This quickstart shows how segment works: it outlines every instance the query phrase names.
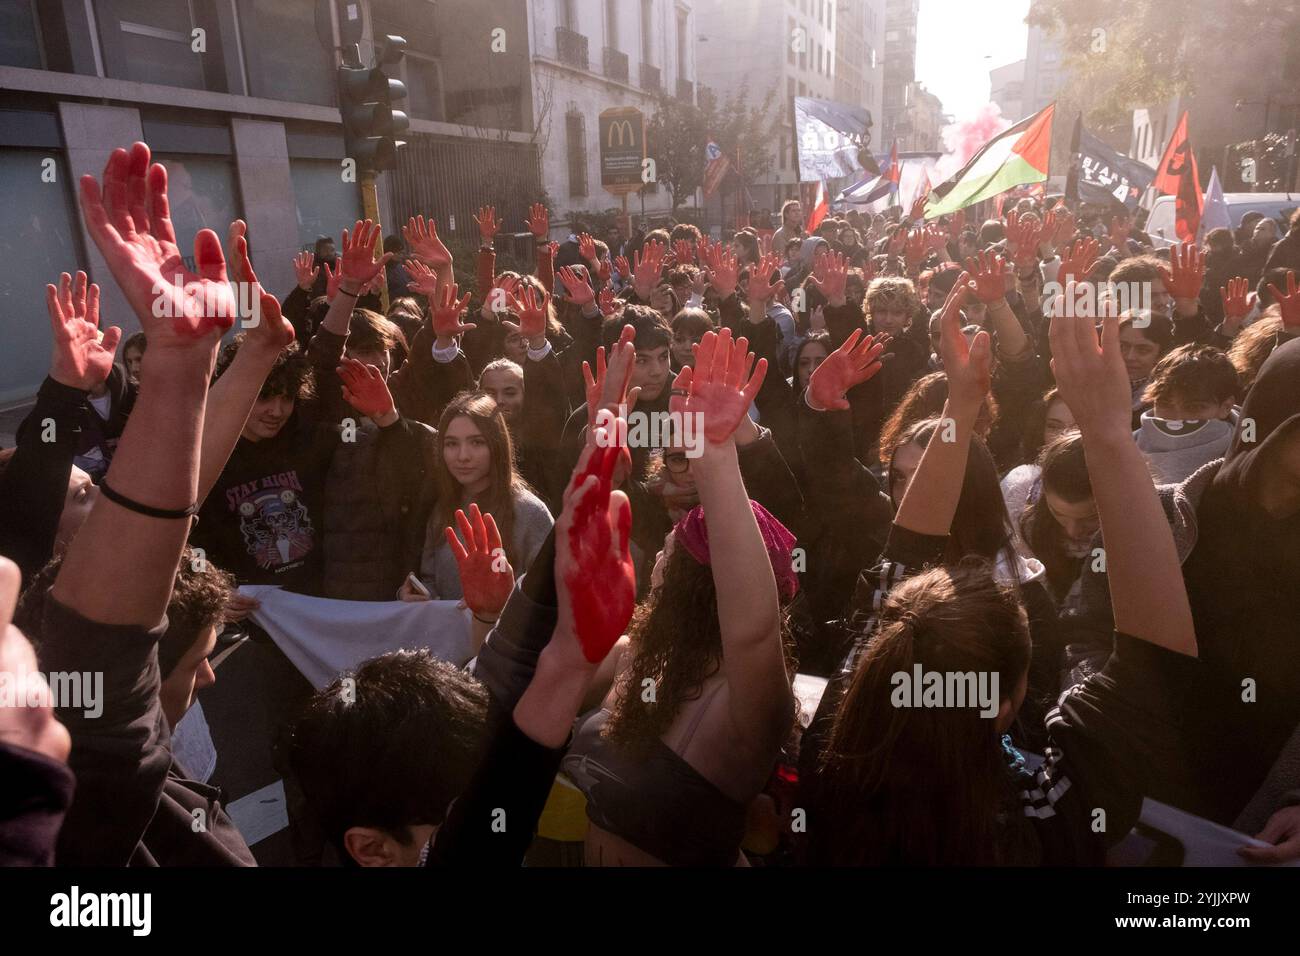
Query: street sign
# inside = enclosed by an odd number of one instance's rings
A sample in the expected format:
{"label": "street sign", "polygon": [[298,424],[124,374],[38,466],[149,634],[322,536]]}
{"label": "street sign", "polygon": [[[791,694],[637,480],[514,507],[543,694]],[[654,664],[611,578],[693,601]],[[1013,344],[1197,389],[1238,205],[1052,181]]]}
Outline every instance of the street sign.
{"label": "street sign", "polygon": [[645,116],[639,109],[632,107],[621,107],[606,110],[600,114],[598,128],[602,187],[611,194],[622,195],[637,192],[643,186],[642,165],[646,155]]}

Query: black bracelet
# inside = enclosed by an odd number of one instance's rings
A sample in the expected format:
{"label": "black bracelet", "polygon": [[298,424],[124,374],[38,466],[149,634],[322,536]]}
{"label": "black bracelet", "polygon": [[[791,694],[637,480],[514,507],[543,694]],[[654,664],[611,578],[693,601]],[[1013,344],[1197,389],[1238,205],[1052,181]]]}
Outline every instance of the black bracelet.
{"label": "black bracelet", "polygon": [[100,492],[109,500],[127,509],[151,518],[171,520],[190,518],[198,512],[198,504],[193,504],[182,510],[161,509],[142,504],[124,496],[112,489],[104,480],[98,486]]}
{"label": "black bracelet", "polygon": [[347,295],[355,299],[359,299],[359,292],[349,292],[341,288],[341,286],[336,290],[340,293]]}

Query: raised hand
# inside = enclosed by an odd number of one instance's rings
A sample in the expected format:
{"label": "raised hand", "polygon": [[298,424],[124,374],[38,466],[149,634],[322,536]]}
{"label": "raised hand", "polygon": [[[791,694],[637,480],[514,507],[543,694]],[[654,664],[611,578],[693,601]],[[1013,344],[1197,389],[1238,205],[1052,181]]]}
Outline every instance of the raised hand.
{"label": "raised hand", "polygon": [[1227,287],[1220,287],[1221,298],[1224,311],[1224,324],[1235,330],[1239,328],[1241,323],[1249,312],[1249,281],[1241,276],[1229,279]]}
{"label": "raised hand", "polygon": [[964,210],[957,210],[950,218],[948,225],[948,236],[953,243],[957,243],[966,224],[966,215]]}
{"label": "raised hand", "polygon": [[496,218],[495,208],[491,205],[480,208],[474,219],[479,228],[482,245],[491,245],[499,229],[499,225]]}
{"label": "raised hand", "polygon": [[1065,205],[1058,205],[1055,209],[1056,225],[1052,240],[1053,245],[1059,248],[1071,239],[1076,234],[1076,220],[1074,215]]}
{"label": "raised hand", "polygon": [[678,264],[695,264],[695,249],[689,240],[678,240],[673,243],[673,250]]}
{"label": "raised hand", "polygon": [[46,300],[53,333],[53,348],[49,374],[55,381],[73,388],[88,391],[104,383],[111,372],[116,347],[121,337],[121,329],[115,326],[104,331],[101,338],[99,330],[99,285],[91,284],[87,292],[87,274],[78,270],[75,283],[69,274],[61,273],[58,289],[53,285],[46,286]]}
{"label": "raised hand", "polygon": [[579,252],[582,258],[589,262],[596,262],[598,253],[594,238],[590,234],[583,232],[578,236],[579,248]]}
{"label": "raised hand", "polygon": [[357,411],[381,425],[390,424],[396,417],[394,401],[379,368],[345,357],[336,371],[342,383],[343,398]]}
{"label": "raised hand", "polygon": [[846,290],[848,266],[844,256],[839,253],[829,253],[818,256],[814,264],[814,269],[810,279],[814,286],[825,296],[832,307],[843,306],[846,302]]}
{"label": "raised hand", "polygon": [[818,410],[847,410],[850,406],[846,398],[847,390],[872,378],[881,368],[880,356],[884,350],[884,337],[865,336],[861,329],[854,329],[842,345],[828,356],[811,374],[808,388],[812,406]]}
{"label": "raised hand", "polygon": [[969,290],[980,301],[987,305],[1006,297],[1006,289],[1007,263],[1002,257],[990,252],[982,252],[966,261],[966,274],[970,277]]}
{"label": "raised hand", "polygon": [[1108,235],[1115,247],[1126,253],[1128,252],[1128,242],[1131,231],[1131,224],[1126,216],[1115,216],[1110,220]]}
{"label": "raised hand", "polygon": [[970,274],[963,272],[945,303],[940,319],[941,333],[940,352],[949,386],[949,401],[956,406],[976,411],[983,405],[991,387],[991,341],[987,331],[979,331],[969,344],[962,332],[961,314],[972,283]]}
{"label": "raised hand", "polygon": [[727,299],[734,293],[739,282],[740,266],[735,252],[727,247],[719,245],[712,248],[709,265],[709,282],[721,300]]}
{"label": "raised hand", "polygon": [[902,257],[907,246],[909,232],[907,228],[899,225],[890,237],[887,249],[888,255],[895,258]]}
{"label": "raised hand", "polygon": [[526,221],[527,227],[537,241],[545,241],[549,232],[549,218],[547,209],[541,204],[533,204],[530,209],[529,215]]}
{"label": "raised hand", "polygon": [[[339,258],[341,281],[340,287],[346,293],[360,294],[393,257],[393,253],[384,253],[377,258],[374,249],[381,230],[377,224],[370,220],[358,220],[350,234],[347,229],[343,229]],[[353,287],[347,289],[344,283]]]}
{"label": "raised hand", "polygon": [[[779,277],[778,265],[774,256],[769,255],[761,258],[757,266],[749,271],[746,292],[748,300],[751,304],[766,304],[784,293],[784,282]],[[776,280],[772,281],[773,274],[778,276]]]}
{"label": "raised hand", "polygon": [[608,317],[614,315],[617,311],[613,289],[607,285],[600,291],[598,298],[598,305],[603,316]]}
{"label": "raised hand", "polygon": [[818,305],[809,314],[809,327],[811,331],[827,331],[827,326],[825,318],[824,306]]}
{"label": "raised hand", "polygon": [[1205,271],[1205,256],[1194,243],[1185,243],[1171,248],[1170,268],[1160,267],[1160,274],[1169,295],[1177,301],[1181,300],[1185,303],[1193,303],[1198,299],[1204,279]]}
{"label": "raised hand", "polygon": [[500,614],[514,589],[514,573],[504,552],[501,536],[492,515],[481,513],[477,504],[471,504],[468,517],[463,510],[456,510],[455,521],[466,544],[462,544],[452,527],[445,528],[446,541],[457,563],[462,587],[463,600],[474,615],[482,620],[495,620]]}
{"label": "raised hand", "polygon": [[321,271],[320,266],[314,266],[314,256],[311,252],[303,251],[293,258],[293,264],[297,286],[305,292],[310,292]]}
{"label": "raised hand", "polygon": [[332,303],[339,289],[342,277],[342,269],[341,262],[336,261],[332,269],[329,262],[326,262],[323,267],[326,275],[326,295],[327,301]]}
{"label": "raised hand", "polygon": [[284,318],[278,300],[262,288],[250,260],[245,225],[241,220],[236,224],[243,228],[235,229],[232,225],[232,272],[241,277],[240,281],[250,283],[252,296],[256,298],[255,314],[250,321],[243,323],[248,330],[248,342],[256,344],[270,354],[276,355],[294,341],[295,333],[292,324]]}
{"label": "raised hand", "polygon": [[634,266],[632,271],[634,291],[641,300],[648,301],[653,290],[660,283],[662,264],[666,251],[662,243],[652,240],[644,244],[643,248],[634,254]]}
{"label": "raised hand", "polygon": [[[1062,400],[1067,404],[1085,435],[1094,434],[1118,437],[1131,435],[1132,397],[1128,375],[1119,347],[1119,320],[1112,305],[1103,317],[1100,342],[1092,320],[1066,316],[1064,308],[1054,308],[1049,329],[1049,337],[1053,356],[1051,365]],[[1072,284],[1067,284],[1064,295],[1071,302],[1075,292]]]}
{"label": "raised hand", "polygon": [[1279,305],[1284,326],[1287,332],[1292,332],[1300,331],[1300,292],[1297,288],[1296,276],[1294,271],[1288,269],[1285,293],[1272,283],[1267,286]]}
{"label": "raised hand", "polygon": [[928,249],[944,260],[948,259],[947,246],[949,237],[943,227],[937,224],[930,224],[923,229]]}
{"label": "raised hand", "polygon": [[1007,250],[1017,267],[1026,268],[1038,262],[1038,249],[1044,230],[1042,224],[1029,217],[1021,218],[1017,212],[1013,211],[1008,214],[1006,226],[1006,238]]}
{"label": "raised hand", "polygon": [[598,347],[594,375],[590,363],[583,361],[583,370],[588,418],[588,441],[593,441],[599,410],[605,409],[616,415],[620,413],[620,406],[633,407],[639,389],[628,390],[635,361],[635,328],[631,325],[625,325],[616,344],[611,350],[610,362],[607,368],[605,350],[603,346]]}
{"label": "raised hand", "polygon": [[597,265],[596,274],[597,278],[602,285],[608,284],[612,276],[613,269],[612,264],[608,256],[598,260]]}
{"label": "raised hand", "polygon": [[438,236],[436,225],[433,219],[426,220],[423,215],[416,217],[411,217],[402,231],[405,240],[412,253],[426,264],[439,271],[452,266],[452,255]]}
{"label": "raised hand", "polygon": [[[456,336],[477,327],[475,323],[464,323],[460,321],[471,297],[467,292],[462,299],[457,300],[458,286],[453,283],[442,287],[435,304],[431,302],[431,318],[433,330],[436,338],[440,343],[447,343]],[[448,347],[444,344],[439,347]]]}
{"label": "raised hand", "polygon": [[194,256],[198,273],[187,270],[176,243],[167,194],[167,175],[163,165],[152,163],[149,147],[138,141],[131,150],[115,149],[104,168],[102,187],[92,174],[80,179],[80,202],[87,229],[148,335],[150,350],[167,349],[215,348],[221,332],[230,327],[238,314],[238,305],[228,280],[220,239],[211,229],[200,230],[194,240]]}
{"label": "raised hand", "polygon": [[913,203],[909,215],[909,220],[918,223],[924,221],[924,211],[929,197],[927,193],[926,195],[917,196]]}
{"label": "raised hand", "polygon": [[624,256],[620,255],[615,260],[615,267],[621,279],[625,282],[632,276],[632,269],[628,259]]}
{"label": "raised hand", "polygon": [[673,383],[669,411],[701,416],[706,439],[715,446],[728,442],[758,394],[767,371],[767,359],[758,359],[756,366],[753,354],[747,351],[748,341],[743,337],[733,342],[730,329],[724,327],[720,333],[708,332],[695,348],[695,364],[682,369]]}
{"label": "raised hand", "polygon": [[1062,256],[1057,282],[1063,285],[1069,281],[1085,281],[1095,268],[1099,250],[1099,244],[1095,238],[1087,237],[1074,243]]}
{"label": "raised hand", "polygon": [[530,347],[540,348],[545,340],[551,298],[550,294],[543,291],[539,294],[538,290],[531,285],[523,286],[521,297],[511,296],[511,307],[520,319],[519,323],[503,321],[503,326],[510,332],[517,332],[528,340]]}
{"label": "raised hand", "polygon": [[921,266],[928,254],[926,235],[924,229],[917,229],[909,232],[905,245],[905,261],[909,273],[914,273],[920,270]]}
{"label": "raised hand", "polygon": [[567,266],[559,269],[559,275],[564,285],[568,300],[576,305],[584,307],[595,301],[595,294],[588,281],[585,272],[579,272],[574,266]]}
{"label": "raised hand", "polygon": [[404,268],[410,279],[409,288],[416,293],[424,295],[432,299],[438,289],[438,275],[420,260],[411,259],[404,262]]}
{"label": "raised hand", "polygon": [[[555,569],[559,626],[575,636],[584,659],[590,666],[601,662],[625,631],[636,603],[635,568],[630,554],[631,508],[626,495],[613,489],[613,475],[622,453],[603,426],[596,439],[584,449],[564,495],[562,512],[557,520]],[[617,420],[611,424],[615,432],[625,425]]]}

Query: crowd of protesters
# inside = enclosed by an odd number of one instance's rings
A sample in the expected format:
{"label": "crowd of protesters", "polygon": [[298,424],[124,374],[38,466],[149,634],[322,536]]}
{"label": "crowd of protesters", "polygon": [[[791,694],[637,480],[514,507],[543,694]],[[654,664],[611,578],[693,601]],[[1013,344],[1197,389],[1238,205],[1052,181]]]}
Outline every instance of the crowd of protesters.
{"label": "crowd of protesters", "polygon": [[[497,211],[480,209],[476,276],[458,276],[433,219],[412,218],[396,237],[360,221],[294,259],[296,286],[281,303],[259,286],[244,223],[198,235],[186,270],[168,214],[166,171],[139,142],[80,184],[84,222],[143,331],[100,328],[99,291],[81,272],[48,287],[53,361],[15,448],[0,453],[0,667],[12,705],[0,707],[0,863],[252,866],[255,857],[213,785],[194,780],[172,751],[172,731],[215,679],[209,657],[232,632],[260,634],[253,585],[348,603],[459,601],[468,612],[469,656],[447,661],[417,647],[383,654],[275,706],[283,734],[244,743],[275,755],[291,788],[302,863],[439,866],[557,862],[591,865],[1099,864],[1132,829],[1148,797],[1259,838],[1241,854],[1255,863],[1300,859],[1300,621],[1290,603],[1300,564],[1300,212],[1286,225],[1260,217],[1158,253],[1127,211],[1022,198],[982,223],[960,213],[926,223],[922,207],[827,217],[806,235],[801,205],[717,240],[691,225],[553,242],[547,209],[534,205],[526,222],[536,250],[525,271],[497,271]],[[54,696],[43,674],[102,672],[103,712],[94,715]],[[987,700],[951,700],[954,676],[992,690]],[[796,673],[826,686],[818,700],[797,692]]]}

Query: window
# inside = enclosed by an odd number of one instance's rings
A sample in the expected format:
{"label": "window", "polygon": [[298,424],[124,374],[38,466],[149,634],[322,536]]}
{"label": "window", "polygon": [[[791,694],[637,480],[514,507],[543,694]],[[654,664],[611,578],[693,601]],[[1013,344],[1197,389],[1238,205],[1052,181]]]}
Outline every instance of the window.
{"label": "window", "polygon": [[642,0],[641,9],[641,58],[643,63],[653,64],[654,6],[654,0]]}
{"label": "window", "polygon": [[412,117],[440,121],[446,119],[442,98],[442,85],[439,61],[414,55],[408,52],[404,60],[405,77],[408,93],[405,108]]}
{"label": "window", "polygon": [[[168,188],[172,221],[175,229],[177,245],[188,268],[194,271],[193,249],[195,235],[204,228],[211,229],[221,235],[240,214],[233,161],[228,157],[166,154],[155,154],[155,161],[165,164],[168,174]],[[338,178],[338,162],[333,163],[334,176]]]}
{"label": "window", "polygon": [[620,0],[606,0],[606,24],[607,46],[615,50],[619,49],[618,8]]}
{"label": "window", "polygon": [[0,0],[0,65],[39,69],[43,67],[36,17],[32,0]]}
{"label": "window", "polygon": [[566,127],[569,191],[571,197],[587,197],[587,150],[585,136],[585,117],[580,113],[572,111],[566,114]]}
{"label": "window", "polygon": [[253,96],[330,106],[336,105],[336,84],[332,62],[317,37],[313,9],[308,6],[273,0],[255,0],[240,21],[245,53],[248,58],[250,92]]}
{"label": "window", "polygon": [[[202,57],[191,51],[193,21],[190,4],[155,0],[117,0],[113,7],[118,18],[99,21],[104,43],[119,55],[113,56],[106,51],[106,69],[116,78],[193,89],[205,89]],[[215,37],[209,35],[209,50],[213,50]]]}
{"label": "window", "polygon": [[339,174],[339,163],[335,160],[290,158],[290,174],[295,196],[299,240],[303,247],[310,247],[317,237],[324,235],[333,236],[339,228],[340,223],[353,222],[363,214],[359,192],[355,184],[343,182]]}
{"label": "window", "polygon": [[[75,182],[61,153],[47,148],[14,148],[8,145],[0,153],[0,186],[6,201],[5,269],[0,274],[0,300],[6,304],[3,339],[4,347],[0,349],[0,401],[20,400],[34,394],[47,373],[50,335],[44,307],[44,287],[64,270],[71,273],[84,265],[78,250],[79,223],[75,213],[75,201],[68,191]],[[39,184],[44,159],[55,159],[55,183]],[[121,321],[121,317],[110,316],[104,327]]]}

